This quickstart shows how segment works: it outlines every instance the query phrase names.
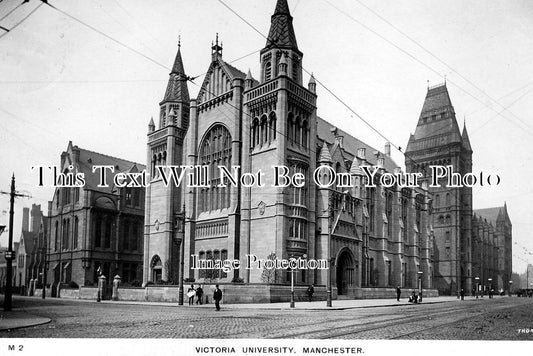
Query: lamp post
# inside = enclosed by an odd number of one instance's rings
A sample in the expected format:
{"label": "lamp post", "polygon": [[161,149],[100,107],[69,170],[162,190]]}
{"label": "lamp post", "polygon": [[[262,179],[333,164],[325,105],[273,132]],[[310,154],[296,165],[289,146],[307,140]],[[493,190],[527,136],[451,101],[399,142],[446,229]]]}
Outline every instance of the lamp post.
{"label": "lamp post", "polygon": [[492,298],[492,278],[488,278],[489,288],[489,299]]}
{"label": "lamp post", "polygon": [[[294,273],[296,272],[296,268],[292,268],[294,269],[291,269],[291,293],[290,304],[290,308],[294,308],[295,307],[294,288]],[[307,255],[305,254],[302,256],[304,260],[307,258]],[[291,255],[291,259],[294,259],[294,255]]]}
{"label": "lamp post", "polygon": [[479,281],[479,277],[475,277],[476,285],[475,293],[476,299],[480,298],[478,297]]}
{"label": "lamp post", "polygon": [[511,281],[513,280],[509,281],[509,295],[511,298],[512,294],[512,287],[513,281]]}
{"label": "lamp post", "polygon": [[418,271],[417,274],[418,274],[419,290],[419,302],[422,302],[422,279],[423,271]]}

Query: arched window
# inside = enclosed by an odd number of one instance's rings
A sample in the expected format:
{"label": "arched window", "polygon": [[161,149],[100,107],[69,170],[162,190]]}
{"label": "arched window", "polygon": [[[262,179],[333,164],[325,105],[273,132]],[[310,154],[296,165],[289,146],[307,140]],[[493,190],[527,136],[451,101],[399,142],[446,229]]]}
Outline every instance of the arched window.
{"label": "arched window", "polygon": [[78,247],[78,242],[79,224],[79,220],[77,216],[74,219],[74,224],[73,243],[73,249],[77,249]]}
{"label": "arched window", "polygon": [[268,142],[268,128],[266,115],[261,118],[261,140],[260,144],[261,146],[267,144]]}
{"label": "arched window", "polygon": [[295,122],[294,131],[294,143],[298,145],[300,145],[301,141],[301,122],[299,117],[298,117]]}
{"label": "arched window", "polygon": [[220,183],[219,166],[226,166],[230,171],[232,149],[231,144],[232,139],[229,131],[222,124],[217,124],[210,129],[204,137],[201,145],[200,156],[200,164],[209,166],[210,175],[208,184],[213,188],[204,190],[206,200],[204,204],[200,204],[199,208],[199,212],[229,208],[230,199],[230,186],[228,182],[226,187],[217,187]]}
{"label": "arched window", "polygon": [[161,258],[157,255],[153,256],[153,257],[150,265],[152,270],[152,282],[159,283],[162,279],[162,265]]}
{"label": "arched window", "polygon": [[276,139],[276,117],[275,113],[271,113],[270,115],[269,122],[269,129],[270,133],[269,137],[269,141],[272,142]]}
{"label": "arched window", "polygon": [[302,139],[301,137],[303,147],[306,148],[308,147],[308,133],[309,127],[308,129],[308,124],[307,120],[304,120],[302,126]]}
{"label": "arched window", "polygon": [[252,126],[251,146],[253,148],[255,148],[259,143],[259,134],[260,136],[259,129],[259,121],[256,117],[253,121]]}
{"label": "arched window", "polygon": [[291,144],[293,142],[294,130],[294,117],[292,113],[291,112],[288,116],[287,125],[287,137],[286,135],[289,144]]}
{"label": "arched window", "polygon": [[54,251],[56,251],[58,250],[59,238],[59,223],[57,220],[55,223],[54,246]]}
{"label": "arched window", "polygon": [[451,204],[451,197],[449,193],[447,193],[446,196],[446,206],[452,205]]}

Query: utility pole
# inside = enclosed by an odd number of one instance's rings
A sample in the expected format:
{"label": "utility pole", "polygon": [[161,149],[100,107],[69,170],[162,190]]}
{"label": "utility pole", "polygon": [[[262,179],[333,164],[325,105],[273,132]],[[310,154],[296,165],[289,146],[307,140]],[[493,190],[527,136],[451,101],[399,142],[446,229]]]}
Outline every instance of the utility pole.
{"label": "utility pole", "polygon": [[11,188],[10,193],[2,192],[0,191],[1,194],[9,194],[10,196],[9,226],[8,245],[8,249],[5,254],[5,258],[7,263],[6,278],[6,285],[4,303],[4,311],[11,311],[12,307],[12,285],[13,267],[12,262],[15,257],[15,253],[13,250],[13,227],[14,205],[14,201],[15,197],[31,197],[28,195],[20,194],[15,191],[15,177],[13,172],[11,184]]}

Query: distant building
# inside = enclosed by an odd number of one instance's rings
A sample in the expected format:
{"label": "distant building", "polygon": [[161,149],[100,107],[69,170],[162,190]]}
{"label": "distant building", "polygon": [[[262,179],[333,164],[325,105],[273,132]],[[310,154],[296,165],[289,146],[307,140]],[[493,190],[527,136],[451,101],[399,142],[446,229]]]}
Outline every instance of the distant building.
{"label": "distant building", "polygon": [[17,280],[21,294],[27,294],[33,287],[33,280],[37,278],[34,274],[35,270],[34,269],[35,262],[39,255],[45,252],[39,249],[39,230],[42,222],[43,216],[40,205],[32,204],[31,213],[28,208],[23,208],[22,231],[19,242],[19,245],[17,257],[17,270],[16,268]]}
{"label": "distant building", "polygon": [[69,142],[67,150],[62,153],[59,168],[62,173],[84,173],[86,183],[81,187],[66,187],[56,188],[53,200],[49,203],[47,260],[49,265],[47,282],[51,284],[53,297],[57,295],[60,286],[69,284],[75,286],[94,285],[97,281],[97,271],[99,267],[109,283],[112,279],[118,273],[126,284],[141,279],[143,249],[142,228],[144,216],[144,188],[118,188],[111,183],[108,187],[98,187],[99,175],[92,172],[93,165],[111,165],[115,170],[115,174],[119,172],[138,172],[144,170],[144,166],[136,163],[80,148]]}
{"label": "distant building", "polygon": [[[7,275],[7,262],[5,258],[5,253],[7,250],[6,246],[5,247],[0,248],[0,287],[3,292],[6,285]],[[17,269],[18,256],[17,255],[19,244],[18,242],[13,242],[13,250],[15,254],[15,258],[12,262],[12,268],[13,272],[12,277],[12,286],[16,292],[18,290],[19,280],[17,277],[17,273],[15,273]]]}
{"label": "distant building", "polygon": [[497,290],[503,289],[509,291],[512,271],[512,225],[507,210],[507,206],[505,203],[504,206],[484,209],[475,209],[472,226],[473,248],[473,266],[474,276],[479,278],[479,284],[483,290],[490,288]]}

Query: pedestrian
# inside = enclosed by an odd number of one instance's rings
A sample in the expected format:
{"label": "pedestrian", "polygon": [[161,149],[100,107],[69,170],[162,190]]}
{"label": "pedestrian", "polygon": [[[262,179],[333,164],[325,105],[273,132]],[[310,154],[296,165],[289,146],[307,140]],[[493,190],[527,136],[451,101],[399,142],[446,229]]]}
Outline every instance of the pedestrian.
{"label": "pedestrian", "polygon": [[313,301],[312,300],[312,297],[314,293],[314,285],[312,284],[308,287],[307,292],[309,302]]}
{"label": "pedestrian", "polygon": [[189,289],[188,290],[187,295],[189,299],[188,300],[190,306],[193,305],[194,305],[194,297],[196,293],[195,288],[194,290],[194,285],[191,285]]}
{"label": "pedestrian", "polygon": [[461,299],[462,300],[464,301],[464,298],[465,294],[464,289],[461,289],[460,293]]}
{"label": "pedestrian", "polygon": [[398,285],[396,289],[397,301],[400,301],[401,290],[399,286]]}
{"label": "pedestrian", "polygon": [[218,283],[215,287],[215,289],[213,295],[213,299],[215,302],[216,311],[220,311],[220,301],[222,298],[222,292],[219,288],[219,287]]}
{"label": "pedestrian", "polygon": [[200,284],[196,290],[196,295],[197,299],[196,304],[198,304],[202,305],[203,290],[201,286]]}

